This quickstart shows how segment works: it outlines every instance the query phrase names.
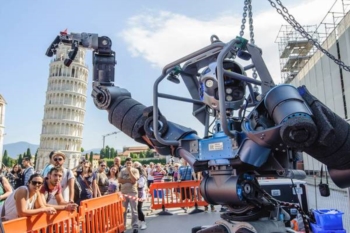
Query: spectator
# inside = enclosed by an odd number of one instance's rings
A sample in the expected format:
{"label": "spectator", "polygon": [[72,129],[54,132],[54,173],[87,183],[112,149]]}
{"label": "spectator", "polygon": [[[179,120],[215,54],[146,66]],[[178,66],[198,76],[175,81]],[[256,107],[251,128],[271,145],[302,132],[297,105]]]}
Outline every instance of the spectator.
{"label": "spectator", "polygon": [[23,184],[23,180],[22,169],[20,165],[21,164],[16,163],[12,168],[12,170],[11,171],[7,173],[7,177],[9,182],[13,189],[14,190],[21,186]]}
{"label": "spectator", "polygon": [[23,157],[22,164],[24,168],[23,175],[23,180],[21,186],[24,185],[28,184],[29,179],[35,172],[34,173],[34,168],[32,167],[31,162],[29,157]]}
{"label": "spectator", "polygon": [[[192,178],[194,174],[192,171],[192,167],[188,165],[186,161],[183,158],[182,162],[182,166],[179,168],[179,172],[178,181],[185,181],[192,180]],[[192,195],[194,194],[192,189],[190,188],[181,188],[181,199],[183,200],[187,199],[191,199]],[[183,207],[182,210],[183,208],[186,214],[188,210],[188,207]]]}
{"label": "spectator", "polygon": [[81,188],[81,193],[77,202],[78,203],[79,203],[84,200],[89,199],[96,197],[97,197],[97,190],[98,188],[96,182],[96,177],[92,171],[91,164],[89,161],[85,161],[82,168],[83,168],[82,172],[77,172],[77,181],[78,183]]}
{"label": "spectator", "polygon": [[108,192],[109,181],[107,176],[105,172],[106,167],[106,163],[105,160],[101,159],[98,163],[99,163],[99,167],[95,174],[96,174],[96,182],[98,186],[97,193],[98,193],[97,196],[102,196],[107,194]]}
{"label": "spectator", "polygon": [[114,166],[118,169],[118,173],[119,172],[125,167],[121,165],[121,158],[117,156],[116,158],[115,156],[114,162]]}
{"label": "spectator", "polygon": [[[153,170],[152,170],[151,174],[154,178],[153,183],[162,182],[162,180],[166,173],[166,171],[162,169],[161,164],[159,163],[155,165]],[[153,198],[162,198],[163,194],[163,190],[158,190],[158,193],[157,190],[154,190],[153,196],[155,197]]]}
{"label": "spectator", "polygon": [[[67,210],[72,211],[76,210],[77,206],[75,203],[70,203],[65,201],[63,198],[62,194],[61,181],[63,177],[63,169],[60,167],[53,167],[49,172],[46,178],[44,178],[44,182],[40,190],[41,196],[43,198],[43,202],[45,206],[49,206],[54,208],[57,210]],[[48,204],[50,201],[50,199],[55,199],[58,205],[54,205]]]}
{"label": "spectator", "polygon": [[[179,163],[175,163],[174,166],[174,170],[172,178],[173,181],[178,181],[179,175],[179,169],[180,165]],[[179,200],[180,188],[175,188],[174,193],[175,191],[176,198],[176,202],[180,201]]]}
{"label": "spectator", "polygon": [[[72,171],[63,167],[66,157],[64,153],[60,151],[55,151],[53,155],[52,156],[54,164],[55,167],[59,167],[63,169],[63,174],[61,182],[61,184],[63,199],[67,202],[75,203],[74,202],[74,176]],[[51,204],[57,204],[54,199],[50,200]]]}
{"label": "spectator", "polygon": [[83,164],[86,160],[85,157],[81,156],[80,158],[79,165],[76,167],[72,169],[73,174],[76,176],[77,174],[78,173],[76,172],[81,173],[83,169],[82,166],[83,168]]}
{"label": "spectator", "polygon": [[[133,161],[129,160],[125,162],[125,167],[120,171],[118,176],[118,180],[121,185],[121,193],[124,194],[124,198],[123,205],[125,209],[127,209],[129,204],[130,204],[130,206],[132,218],[131,224],[133,229],[133,233],[138,233],[138,218],[137,207],[138,203],[137,196],[138,198],[137,179],[138,181],[140,175],[139,174],[138,170],[132,167],[132,162]],[[126,226],[126,217],[127,212],[125,210],[124,215],[124,225]]]}
{"label": "spectator", "polygon": [[52,207],[46,207],[40,197],[40,193],[39,191],[43,183],[43,177],[39,174],[34,174],[29,177],[28,182],[25,186],[21,186],[9,195],[4,204],[2,208],[1,215],[2,219],[6,220],[10,220],[15,219],[19,217],[25,217],[30,216],[41,213],[56,214],[56,210]]}
{"label": "spectator", "polygon": [[145,216],[142,210],[143,203],[146,199],[146,193],[147,179],[146,174],[140,162],[135,162],[134,165],[135,168],[139,171],[140,177],[137,182],[138,192],[138,203],[137,207],[138,213],[138,219],[140,223],[140,229],[143,230],[147,228],[147,226],[145,220]]}
{"label": "spectator", "polygon": [[147,171],[147,186],[150,187],[150,185],[154,182],[154,178],[151,173],[152,173],[152,172],[154,168],[154,164],[152,161],[149,165],[149,166],[146,171]]}
{"label": "spectator", "polygon": [[166,171],[162,169],[161,164],[159,163],[157,164],[156,164],[154,169],[152,170],[151,174],[154,178],[153,182],[155,183],[158,182],[162,182],[162,180],[166,173]]}
{"label": "spectator", "polygon": [[13,191],[12,192],[12,188],[9,182],[5,176],[1,175],[0,176],[0,206],[2,206],[4,202],[7,198],[9,196],[10,196]]}
{"label": "spectator", "polygon": [[109,194],[114,193],[119,191],[118,175],[119,171],[118,172],[117,167],[114,166],[110,168],[107,174],[108,180],[109,181],[108,192]]}
{"label": "spectator", "polygon": [[53,159],[53,155],[57,152],[55,151],[51,151],[49,155],[49,162],[42,171],[41,173],[44,178],[45,178],[51,169],[51,168],[55,166],[55,161]]}

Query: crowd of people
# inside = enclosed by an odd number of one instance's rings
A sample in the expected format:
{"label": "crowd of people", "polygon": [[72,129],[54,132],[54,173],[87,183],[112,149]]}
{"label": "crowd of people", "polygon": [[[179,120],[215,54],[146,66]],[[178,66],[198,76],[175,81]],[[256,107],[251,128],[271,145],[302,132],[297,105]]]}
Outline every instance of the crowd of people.
{"label": "crowd of people", "polygon": [[[148,198],[148,188],[153,183],[167,181],[177,181],[201,179],[201,174],[195,174],[190,166],[184,161],[182,164],[178,163],[169,163],[164,165],[151,163],[147,164],[142,164],[138,162],[133,162],[131,158],[127,158],[122,166],[120,157],[115,157],[113,166],[108,167],[106,161],[102,159],[98,161],[98,168],[93,170],[91,164],[88,160],[82,159],[77,167],[70,169],[64,168],[64,164],[67,156],[61,151],[52,151],[49,155],[49,162],[42,171],[35,171],[28,157],[24,157],[21,165],[16,164],[10,169],[0,175],[0,212],[3,221],[9,220],[20,217],[26,217],[41,213],[56,214],[57,210],[64,210],[73,211],[77,209],[81,201],[110,194],[116,192],[121,192],[123,196],[123,205],[126,210],[124,213],[124,223],[126,227],[127,212],[131,212],[131,226],[134,233],[147,228],[143,211],[143,204]],[[176,199],[180,199],[180,193],[184,193],[176,190]],[[151,195],[161,198],[161,193],[156,192]],[[216,210],[212,205],[212,211]],[[187,212],[187,208],[183,209]]]}

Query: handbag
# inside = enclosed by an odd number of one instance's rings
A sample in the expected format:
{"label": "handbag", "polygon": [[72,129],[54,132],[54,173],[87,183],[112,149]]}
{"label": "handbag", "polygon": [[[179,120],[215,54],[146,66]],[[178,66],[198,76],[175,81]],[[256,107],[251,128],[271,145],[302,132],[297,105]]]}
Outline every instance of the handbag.
{"label": "handbag", "polygon": [[326,176],[326,183],[322,183],[323,171],[323,165],[321,165],[321,178],[319,186],[319,189],[321,196],[326,197],[330,196],[330,191],[328,181],[328,176],[326,171],[325,170]]}

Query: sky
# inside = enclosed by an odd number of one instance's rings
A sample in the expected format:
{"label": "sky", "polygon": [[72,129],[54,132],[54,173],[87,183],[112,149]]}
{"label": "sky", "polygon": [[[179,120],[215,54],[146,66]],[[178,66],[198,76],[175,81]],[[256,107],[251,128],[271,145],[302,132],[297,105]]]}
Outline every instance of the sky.
{"label": "sky", "polygon": [[[228,42],[239,35],[242,18],[244,0],[203,0],[199,1],[177,0],[136,0],[124,1],[120,0],[78,1],[64,0],[56,1],[38,0],[34,1],[14,0],[12,1],[2,1],[0,9],[0,94],[6,99],[5,128],[4,144],[24,141],[34,144],[39,144],[44,114],[45,99],[48,81],[50,58],[45,55],[45,51],[61,30],[77,33],[88,32],[111,38],[116,57],[115,85],[127,89],[134,99],[146,106],[152,106],[152,91],[154,82],[161,74],[163,66],[210,44],[210,36],[215,34],[224,42]],[[253,10],[255,44],[263,50],[263,58],[276,83],[280,83],[280,69],[278,45],[275,41],[281,26],[287,24],[267,0],[256,0],[252,2]],[[82,147],[86,150],[103,147],[102,136],[119,130],[109,123],[107,112],[96,108],[91,97],[92,69],[92,52],[88,50],[86,62],[90,70],[89,77]],[[283,4],[301,25],[318,25],[327,14],[334,2],[333,0],[282,0]],[[169,100],[160,100],[161,113],[169,120],[194,129],[199,132],[203,131],[203,126],[191,115],[192,105]],[[140,145],[122,132],[105,138],[105,144],[120,149],[125,146]],[[161,85],[161,93],[188,95],[183,84],[177,85],[169,82]],[[244,36],[249,39],[248,24]]]}

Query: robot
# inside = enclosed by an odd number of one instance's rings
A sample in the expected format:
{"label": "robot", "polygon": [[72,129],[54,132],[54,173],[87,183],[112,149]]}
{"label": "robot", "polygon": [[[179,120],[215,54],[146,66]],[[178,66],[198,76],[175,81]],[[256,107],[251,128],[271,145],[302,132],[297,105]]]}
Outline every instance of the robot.
{"label": "robot", "polygon": [[[52,43],[45,53],[50,57],[54,55],[60,43],[71,44],[71,50],[64,62],[67,67],[72,63],[78,51],[79,46],[93,50],[93,88],[92,95],[94,103],[98,109],[107,111],[109,122],[134,140],[155,149],[160,154],[183,158],[192,166],[195,172],[202,172],[206,174],[200,185],[200,191],[207,203],[226,205],[228,209],[214,225],[194,227],[192,233],[204,233],[213,232],[230,233],[239,232],[244,233],[261,232],[286,232],[284,221],[288,219],[288,215],[280,206],[291,204],[281,202],[273,198],[260,187],[257,178],[262,177],[282,177],[302,179],[305,175],[304,171],[295,170],[300,153],[304,151],[327,166],[332,179],[341,188],[350,187],[350,180],[346,178],[350,176],[350,153],[349,124],[333,112],[308,92],[306,86],[296,87],[289,85],[275,85],[262,58],[262,50],[240,36],[227,43],[221,42],[217,36],[212,36],[209,45],[183,57],[165,66],[160,76],[155,82],[153,90],[153,106],[147,107],[132,98],[127,90],[114,85],[114,72],[116,61],[110,38],[91,33],[70,33],[62,32]],[[204,125],[204,137],[200,138],[195,130],[169,121],[161,113],[158,106],[159,97],[193,103],[193,115]],[[180,82],[180,77],[186,86],[191,98],[175,96],[159,92],[159,84],[166,79],[176,83]],[[260,80],[247,77],[246,70],[256,69]],[[306,215],[299,206],[295,206],[301,212],[307,232],[308,220]],[[239,61],[251,61],[250,65],[242,66]],[[215,119],[210,133],[210,117]],[[252,110],[246,116],[247,109]]]}

